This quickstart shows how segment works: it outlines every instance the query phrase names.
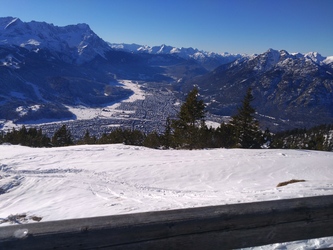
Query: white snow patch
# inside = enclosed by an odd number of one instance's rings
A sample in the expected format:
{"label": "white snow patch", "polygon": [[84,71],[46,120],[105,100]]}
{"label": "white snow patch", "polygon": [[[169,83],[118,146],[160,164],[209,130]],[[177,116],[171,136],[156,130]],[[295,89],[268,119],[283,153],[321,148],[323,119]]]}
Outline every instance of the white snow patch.
{"label": "white snow patch", "polygon": [[[119,102],[112,105],[100,108],[88,108],[84,106],[66,106],[69,110],[71,112],[75,115],[77,120],[81,120],[97,118],[103,118],[112,116],[113,118],[116,117],[122,118],[126,114],[130,114],[136,112],[129,110],[123,110],[119,109],[121,102]],[[139,100],[145,100],[146,93],[140,89],[140,87],[137,82],[135,82],[128,80],[120,80],[119,83],[121,83],[123,88],[129,89],[134,92],[128,99],[121,101],[124,102],[133,102]]]}
{"label": "white snow patch", "polygon": [[329,63],[333,63],[333,56],[331,56],[327,57],[324,61],[324,63],[329,64]]}
{"label": "white snow patch", "polygon": [[41,43],[38,41],[34,39],[29,39],[29,40],[23,43],[21,43],[20,47],[24,47],[28,45],[39,46]]}
{"label": "white snow patch", "polygon": [[215,129],[219,127],[221,124],[217,122],[206,120],[208,121],[205,121],[207,127],[210,128],[210,127]]}
{"label": "white snow patch", "polygon": [[13,122],[14,121],[8,120],[1,120],[0,125],[2,126],[2,130],[5,131],[9,131],[15,128],[15,129],[19,129],[21,126],[18,125]]}
{"label": "white snow patch", "polygon": [[16,18],[15,18],[13,19],[8,23],[4,29],[7,29],[10,25],[20,19]]}
{"label": "white snow patch", "polygon": [[20,67],[20,65],[21,61],[14,57],[14,56],[10,54],[5,57],[6,58],[0,59],[0,66],[3,66],[8,67],[14,69],[19,69]]}
{"label": "white snow patch", "polygon": [[[183,150],[155,150],[142,147],[115,144],[111,145],[91,145],[54,148],[32,148],[9,145],[0,145],[0,186],[3,190],[0,201],[0,218],[6,218],[10,215],[23,213],[29,216],[34,215],[42,217],[42,221],[47,221],[161,210],[272,200],[333,194],[333,152],[327,152],[300,150],[270,150],[220,149],[187,151]],[[329,247],[333,245],[333,238],[296,242],[298,249],[311,246]],[[303,179],[307,181],[276,188],[277,184],[292,179]],[[290,243],[273,244],[265,250],[280,246],[284,249],[292,249]],[[9,224],[2,222],[2,227]]]}
{"label": "white snow patch", "polygon": [[30,111],[38,111],[36,110],[40,109],[40,105],[34,105],[30,106],[20,106],[16,108],[16,112],[18,112],[21,117],[25,115]]}
{"label": "white snow patch", "polygon": [[276,118],[274,117],[262,114],[256,112],[256,114],[262,117],[264,117],[272,120],[276,120]]}

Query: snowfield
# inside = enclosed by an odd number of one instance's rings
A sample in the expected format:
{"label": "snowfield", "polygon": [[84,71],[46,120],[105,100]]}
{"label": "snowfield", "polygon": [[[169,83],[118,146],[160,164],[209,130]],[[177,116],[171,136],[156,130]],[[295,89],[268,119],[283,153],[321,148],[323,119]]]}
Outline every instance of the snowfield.
{"label": "snowfield", "polygon": [[101,118],[110,117],[110,115],[117,117],[123,118],[121,114],[125,112],[130,112],[135,113],[135,110],[131,111],[125,111],[118,108],[120,107],[121,103],[128,102],[133,102],[139,100],[144,100],[146,95],[146,93],[140,89],[139,85],[135,82],[128,80],[121,80],[120,79],[119,84],[121,84],[123,88],[128,89],[133,91],[133,94],[126,99],[109,106],[104,107],[100,108],[91,108],[80,106],[73,107],[67,106],[67,107],[71,113],[72,112],[75,116],[77,120],[84,120],[88,119]]}
{"label": "snowfield", "polygon": [[[185,150],[155,150],[142,147],[115,144],[111,145],[90,145],[55,148],[33,148],[10,145],[0,145],[0,226],[11,225],[6,219],[11,215],[26,214],[24,223],[34,222],[33,217],[41,217],[42,221],[46,221],[152,211],[249,202],[303,197],[333,194],[333,152],[297,150],[277,150],[267,149],[255,150],[235,149]],[[277,248],[282,249],[311,249],[319,247],[333,247],[333,238],[325,238],[318,240],[309,240],[292,244],[288,243],[271,245],[267,249]],[[278,183],[292,179],[301,179],[306,181],[277,187]]]}

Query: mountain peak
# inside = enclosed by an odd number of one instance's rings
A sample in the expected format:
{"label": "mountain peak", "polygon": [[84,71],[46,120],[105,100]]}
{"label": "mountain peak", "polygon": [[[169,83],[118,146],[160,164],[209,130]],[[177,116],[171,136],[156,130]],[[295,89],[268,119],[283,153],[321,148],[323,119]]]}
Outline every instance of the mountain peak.
{"label": "mountain peak", "polygon": [[163,44],[159,46],[155,46],[151,47],[146,45],[130,44],[123,44],[109,43],[110,47],[116,50],[121,50],[133,53],[163,54],[168,54],[175,55],[186,60],[190,59],[194,59],[206,68],[206,69],[211,70],[223,64],[229,63],[235,61],[240,58],[247,57],[247,55],[234,54],[224,53],[220,54],[220,53],[209,52],[196,49],[191,47],[187,48],[181,47],[180,48],[167,45]]}
{"label": "mountain peak", "polygon": [[272,48],[269,48],[267,51],[267,53],[274,53],[279,52],[279,51]]}
{"label": "mountain peak", "polygon": [[56,26],[43,22],[34,21],[28,22],[22,22],[19,18],[8,17],[4,18],[0,18],[0,29],[4,30],[0,34],[0,44],[8,44],[26,48],[32,51],[37,51],[40,49],[46,49],[53,53],[60,53],[58,57],[64,60],[63,55],[66,55],[66,61],[71,62],[81,63],[89,61],[96,57],[98,55],[104,56],[104,52],[110,50],[110,48],[107,43],[97,36],[90,28],[88,24],[82,23],[75,25],[70,25],[62,27]]}
{"label": "mountain peak", "polygon": [[87,29],[91,30],[90,26],[88,24],[84,23],[78,23],[76,26],[80,29]]}
{"label": "mountain peak", "polygon": [[316,52],[310,52],[306,54],[305,53],[304,57],[310,59],[316,63],[320,64],[327,58],[325,57],[324,57],[320,54]]}
{"label": "mountain peak", "polygon": [[14,26],[18,24],[23,24],[23,23],[19,18],[11,17],[0,17],[0,30],[4,30],[10,28],[8,27]]}

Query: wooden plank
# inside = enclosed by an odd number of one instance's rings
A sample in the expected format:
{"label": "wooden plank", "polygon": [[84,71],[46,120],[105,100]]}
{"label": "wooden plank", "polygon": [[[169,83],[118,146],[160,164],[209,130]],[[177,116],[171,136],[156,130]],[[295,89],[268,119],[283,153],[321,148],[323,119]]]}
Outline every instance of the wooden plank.
{"label": "wooden plank", "polygon": [[[231,249],[298,240],[329,236],[333,236],[333,195],[325,196],[261,202],[194,208],[110,216],[37,223],[0,227],[0,250],[5,249],[87,249]],[[27,236],[22,238],[13,237],[20,230],[27,230]]]}

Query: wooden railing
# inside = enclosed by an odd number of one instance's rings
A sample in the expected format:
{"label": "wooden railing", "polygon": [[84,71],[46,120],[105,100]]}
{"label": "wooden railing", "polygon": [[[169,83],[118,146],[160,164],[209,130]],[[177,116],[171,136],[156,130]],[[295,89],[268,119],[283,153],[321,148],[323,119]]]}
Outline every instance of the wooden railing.
{"label": "wooden railing", "polygon": [[329,236],[333,236],[333,195],[324,196],[239,204],[184,209],[99,217],[35,223],[0,227],[0,250],[49,249],[159,249],[231,249],[263,245],[268,244]]}

